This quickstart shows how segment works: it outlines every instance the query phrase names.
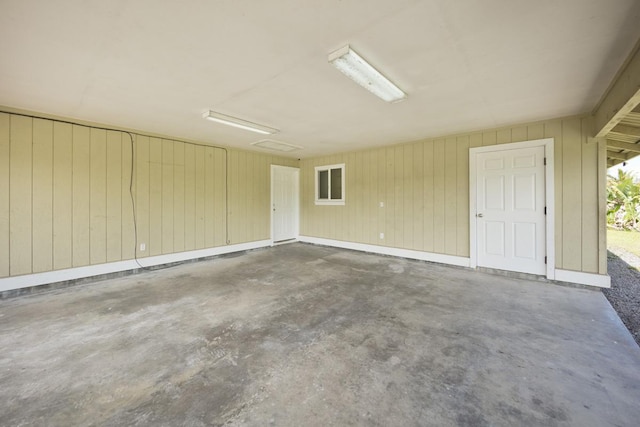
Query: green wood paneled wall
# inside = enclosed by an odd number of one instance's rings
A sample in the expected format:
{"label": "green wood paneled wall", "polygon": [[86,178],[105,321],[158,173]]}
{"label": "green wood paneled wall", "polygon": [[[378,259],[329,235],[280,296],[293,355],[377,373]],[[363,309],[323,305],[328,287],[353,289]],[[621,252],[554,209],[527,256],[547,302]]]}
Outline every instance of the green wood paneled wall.
{"label": "green wood paneled wall", "polygon": [[[133,135],[133,145],[128,133],[111,131],[46,119],[31,118],[15,114],[0,113],[0,277],[6,277],[132,259],[136,249],[138,258],[266,239],[270,238],[270,164],[297,166],[298,160],[138,135]],[[134,239],[132,197],[135,202],[138,243]],[[140,243],[146,243],[146,251],[140,251]]]}
{"label": "green wood paneled wall", "polygon": [[[422,251],[465,257],[469,255],[469,148],[553,137],[555,141],[555,227],[556,267],[569,270],[606,274],[606,263],[598,262],[607,252],[599,238],[599,229],[604,225],[604,218],[598,218],[598,143],[588,138],[591,118],[585,116],[560,119],[448,137],[424,140],[412,143],[301,160],[302,195],[301,235]],[[314,166],[346,163],[346,204],[342,206],[316,206],[314,202]],[[379,233],[384,233],[384,239],[379,238]]]}

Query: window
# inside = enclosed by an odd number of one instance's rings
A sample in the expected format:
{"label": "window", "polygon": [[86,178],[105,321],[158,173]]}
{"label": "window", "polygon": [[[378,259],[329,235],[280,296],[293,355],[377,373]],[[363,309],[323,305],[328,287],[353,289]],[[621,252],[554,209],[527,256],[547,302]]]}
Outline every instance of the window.
{"label": "window", "polygon": [[339,165],[320,166],[315,168],[315,190],[316,194],[315,201],[316,205],[345,205],[345,172],[345,164],[337,164]]}

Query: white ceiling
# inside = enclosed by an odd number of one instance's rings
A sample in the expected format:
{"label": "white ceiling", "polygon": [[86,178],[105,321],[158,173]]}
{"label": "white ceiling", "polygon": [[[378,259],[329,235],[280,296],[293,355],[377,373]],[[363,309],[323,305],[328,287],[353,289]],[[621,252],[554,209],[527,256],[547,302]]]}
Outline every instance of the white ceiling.
{"label": "white ceiling", "polygon": [[[247,149],[260,135],[202,120],[201,112],[210,109],[282,130],[270,138],[305,147],[288,155],[301,158],[587,112],[593,108],[640,36],[640,2],[636,0],[269,0],[55,0],[0,0],[0,105]],[[328,64],[326,55],[347,43],[405,90],[409,99],[397,104],[386,104],[358,86]]]}

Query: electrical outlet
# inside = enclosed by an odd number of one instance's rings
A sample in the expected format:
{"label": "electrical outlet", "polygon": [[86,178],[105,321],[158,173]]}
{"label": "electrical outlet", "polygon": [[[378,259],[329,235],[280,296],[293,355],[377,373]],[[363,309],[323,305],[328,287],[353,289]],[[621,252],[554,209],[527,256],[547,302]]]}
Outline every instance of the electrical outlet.
{"label": "electrical outlet", "polygon": [[146,245],[145,243],[141,243],[140,246],[140,251],[143,252],[146,250]]}
{"label": "electrical outlet", "polygon": [[384,208],[384,202],[379,202],[379,206],[380,208]]}
{"label": "electrical outlet", "polygon": [[384,233],[379,233],[379,237],[382,241],[384,238]]}

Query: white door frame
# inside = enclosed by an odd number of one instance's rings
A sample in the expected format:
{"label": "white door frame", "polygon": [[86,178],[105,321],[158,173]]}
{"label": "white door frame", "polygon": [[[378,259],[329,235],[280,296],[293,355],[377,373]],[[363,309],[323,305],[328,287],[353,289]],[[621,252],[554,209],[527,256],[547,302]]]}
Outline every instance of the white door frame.
{"label": "white door frame", "polygon": [[469,153],[469,182],[470,202],[469,206],[470,222],[470,268],[477,268],[477,241],[476,218],[477,209],[476,204],[477,189],[476,185],[477,171],[476,158],[478,153],[482,153],[544,146],[546,163],[545,172],[545,201],[547,210],[547,214],[545,218],[546,232],[545,234],[547,263],[546,268],[546,279],[555,280],[555,231],[554,227],[555,221],[554,170],[554,138],[541,139],[528,141],[482,147],[470,148]]}
{"label": "white door frame", "polygon": [[299,237],[300,219],[300,169],[295,167],[281,166],[272,164],[270,171],[270,203],[269,207],[270,211],[270,234],[271,246],[274,246],[274,214],[273,216],[274,208],[274,174],[276,169],[283,169],[297,172],[296,190],[297,192],[297,202],[295,213],[295,239],[292,241],[297,241]]}

